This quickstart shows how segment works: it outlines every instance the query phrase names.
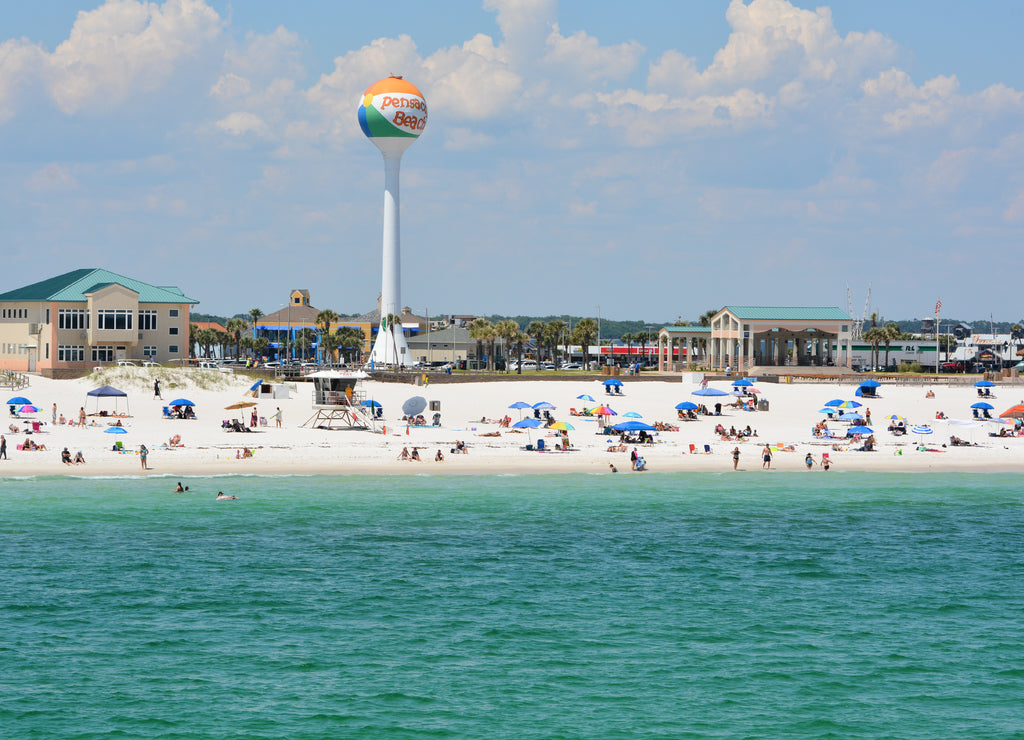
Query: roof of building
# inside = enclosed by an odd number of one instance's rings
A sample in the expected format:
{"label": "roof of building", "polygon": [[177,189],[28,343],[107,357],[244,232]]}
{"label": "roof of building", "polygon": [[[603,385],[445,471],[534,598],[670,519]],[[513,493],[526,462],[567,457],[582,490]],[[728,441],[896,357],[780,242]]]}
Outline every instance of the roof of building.
{"label": "roof of building", "polygon": [[226,328],[218,322],[211,322],[195,321],[191,323],[198,329],[212,329],[221,332],[227,332]]}
{"label": "roof of building", "polygon": [[116,284],[138,293],[139,303],[183,303],[196,304],[200,301],[186,297],[177,287],[155,286],[99,268],[84,268],[76,270],[0,294],[0,301],[32,301],[87,302],[87,294],[93,293],[105,287]]}
{"label": "roof of building", "polygon": [[834,320],[847,321],[853,321],[847,313],[836,307],[783,307],[761,306],[743,306],[727,305],[722,310],[727,310],[741,320],[775,320],[786,321],[795,320],[828,321]]}
{"label": "roof of building", "polygon": [[[444,344],[451,344],[468,345],[475,344],[475,340],[470,337],[469,330],[463,327],[448,326],[441,329],[429,331],[429,340],[431,345]],[[426,348],[428,334],[423,332],[406,338],[410,347],[416,346]]]}
{"label": "roof of building", "polygon": [[666,325],[660,330],[670,333],[711,333],[711,326],[691,325]]}

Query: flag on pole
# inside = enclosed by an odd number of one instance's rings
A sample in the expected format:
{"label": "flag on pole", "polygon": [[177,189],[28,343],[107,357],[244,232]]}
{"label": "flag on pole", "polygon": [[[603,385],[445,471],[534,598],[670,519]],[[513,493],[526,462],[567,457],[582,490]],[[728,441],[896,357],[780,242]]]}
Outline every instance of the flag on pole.
{"label": "flag on pole", "polygon": [[937,317],[939,313],[942,305],[941,299],[937,299],[935,310],[936,315]]}

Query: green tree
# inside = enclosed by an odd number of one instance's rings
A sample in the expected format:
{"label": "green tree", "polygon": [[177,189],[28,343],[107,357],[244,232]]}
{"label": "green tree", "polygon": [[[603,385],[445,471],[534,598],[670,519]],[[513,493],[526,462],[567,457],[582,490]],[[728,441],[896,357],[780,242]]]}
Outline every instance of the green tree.
{"label": "green tree", "polygon": [[714,317],[720,310],[714,309],[710,309],[701,314],[699,321],[699,325],[707,327],[711,325],[711,321]]}
{"label": "green tree", "polygon": [[885,368],[889,369],[889,363],[890,345],[892,341],[899,340],[903,335],[898,324],[894,322],[888,322],[882,329],[882,334],[881,338],[885,345]]}
{"label": "green tree", "polygon": [[[338,321],[339,315],[334,311],[330,309],[325,309],[318,312],[314,322],[317,327],[317,331],[319,335],[318,348],[323,349],[324,340],[331,334],[331,324]],[[333,348],[330,357],[333,362]]]}
{"label": "green tree", "polygon": [[879,351],[879,346],[885,339],[885,330],[877,325],[871,327],[862,333],[862,341],[870,343],[871,347],[871,367],[873,371],[878,365]]}
{"label": "green tree", "polygon": [[525,332],[528,336],[533,341],[537,348],[538,369],[540,369],[541,354],[545,345],[545,341],[547,325],[543,322],[538,320],[534,320],[529,323],[525,330]]}
{"label": "green tree", "polygon": [[254,350],[257,356],[256,359],[261,358],[266,356],[270,346],[270,341],[268,337],[262,336],[254,339],[253,342]]}
{"label": "green tree", "polygon": [[316,334],[314,330],[308,327],[303,327],[296,332],[294,344],[299,353],[299,359],[304,361],[309,359],[309,352],[316,339]]}
{"label": "green tree", "polygon": [[560,343],[568,328],[566,322],[559,319],[555,319],[546,323],[544,335],[546,343],[550,350],[552,358],[557,362],[559,354],[558,349]]}
{"label": "green tree", "polygon": [[581,346],[584,359],[584,367],[589,370],[589,349],[596,338],[597,334],[597,321],[591,318],[583,318],[572,331],[573,342]]}
{"label": "green tree", "polygon": [[261,309],[257,308],[253,308],[248,311],[254,338],[256,337],[257,326],[258,320],[265,315]]}
{"label": "green tree", "polygon": [[640,354],[644,362],[646,362],[646,353],[645,351],[646,345],[652,341],[652,334],[648,331],[644,330],[635,334],[635,341],[640,347]]}
{"label": "green tree", "polygon": [[235,345],[235,356],[237,360],[241,355],[241,342],[243,335],[248,329],[248,322],[240,318],[232,318],[227,323],[226,328],[228,333],[234,341]]}
{"label": "green tree", "polygon": [[334,332],[337,343],[337,348],[341,350],[346,356],[346,362],[351,362],[354,353],[357,363],[361,363],[362,353],[365,342],[365,336],[362,330],[354,327],[341,327]]}
{"label": "green tree", "polygon": [[198,325],[194,323],[190,323],[189,328],[189,336],[188,340],[189,352],[189,357],[194,358],[196,357],[196,349],[198,341],[197,336],[198,332],[200,331]]}
{"label": "green tree", "polygon": [[[479,364],[481,358],[485,356],[485,347],[494,335],[494,326],[491,322],[484,318],[478,317],[469,325],[469,336],[477,342],[477,357],[478,369],[482,369]],[[488,368],[492,359],[492,352],[486,352]]]}
{"label": "green tree", "polygon": [[[519,325],[513,319],[508,319],[500,322],[494,326],[495,335],[499,338],[503,340],[505,346],[506,364],[506,372],[510,371],[511,348],[517,333],[521,332]],[[521,374],[521,362],[518,370]]]}

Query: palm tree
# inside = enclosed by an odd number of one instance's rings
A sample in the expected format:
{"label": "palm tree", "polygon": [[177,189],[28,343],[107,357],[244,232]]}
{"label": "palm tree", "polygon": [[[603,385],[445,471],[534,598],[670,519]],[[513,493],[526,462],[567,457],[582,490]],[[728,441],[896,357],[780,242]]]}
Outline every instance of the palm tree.
{"label": "palm tree", "polygon": [[256,337],[257,321],[265,315],[261,309],[257,308],[251,308],[248,312],[251,322],[253,333],[254,338]]}
{"label": "palm tree", "polygon": [[[543,321],[535,320],[529,323],[525,330],[526,334],[532,339],[538,350],[538,361],[541,359],[541,350],[544,345],[544,340],[546,336],[546,326]],[[540,369],[539,361],[538,363],[538,369]]]}
{"label": "palm tree", "polygon": [[[522,333],[517,322],[511,319],[507,319],[498,323],[494,328],[495,335],[503,340],[505,344],[506,364],[506,373],[509,369],[509,361],[511,354],[511,346],[517,333]],[[518,372],[521,374],[521,357]]]}
{"label": "palm tree", "polygon": [[227,323],[226,328],[228,333],[234,339],[235,345],[235,353],[236,359],[240,357],[241,351],[241,341],[244,333],[248,328],[248,322],[240,318],[232,318]]}
{"label": "palm tree", "polygon": [[264,337],[258,337],[253,340],[253,347],[257,357],[253,359],[265,356],[270,345],[270,341],[268,337],[262,336]]}
{"label": "palm tree", "polygon": [[340,344],[338,333],[329,331],[320,335],[319,342],[319,346],[323,353],[325,361],[332,363],[335,361],[335,354]]}
{"label": "palm tree", "polygon": [[877,326],[873,326],[862,333],[862,340],[871,343],[871,361],[872,371],[878,364],[878,356],[879,346],[885,337],[885,330]]}
{"label": "palm tree", "polygon": [[308,327],[303,327],[296,332],[295,347],[298,348],[301,360],[307,360],[309,350],[316,338],[314,330]]}
{"label": "palm tree", "polygon": [[[334,332],[337,343],[337,348],[343,351],[348,350],[354,350],[356,355],[356,362],[361,362],[361,356],[365,341],[365,336],[362,330],[352,327],[341,327]],[[351,354],[346,352],[348,361],[351,361]]]}
{"label": "palm tree", "polygon": [[712,318],[719,312],[715,309],[709,309],[702,314],[699,319],[699,326],[710,326]]}
{"label": "palm tree", "polygon": [[478,369],[482,369],[480,366],[480,360],[484,355],[484,347],[490,335],[493,326],[490,321],[482,317],[478,317],[469,325],[469,333],[471,338],[477,341],[477,365]]}
{"label": "palm tree", "polygon": [[325,309],[318,312],[314,322],[317,325],[321,339],[318,343],[318,348],[322,343],[323,339],[329,335],[331,331],[331,324],[337,322],[339,318],[338,314],[334,311],[330,309]]}
{"label": "palm tree", "polygon": [[196,355],[197,335],[200,330],[197,324],[193,323],[190,323],[189,328],[189,337],[188,341],[189,347],[189,356],[194,358]]}
{"label": "palm tree", "polygon": [[652,339],[651,333],[645,330],[635,334],[635,341],[640,347],[640,354],[646,361],[646,354],[645,350],[646,346]]}
{"label": "palm tree", "polygon": [[888,322],[882,330],[883,333],[882,338],[885,344],[885,368],[889,369],[889,361],[890,343],[895,340],[902,338],[903,334],[898,324],[894,322]]}
{"label": "palm tree", "polygon": [[558,348],[560,341],[567,329],[567,324],[563,321],[559,319],[555,319],[546,323],[545,330],[545,339],[551,351],[551,354],[557,362],[558,356]]}
{"label": "palm tree", "polygon": [[597,321],[591,318],[585,318],[580,320],[572,333],[573,341],[581,346],[584,359],[584,367],[589,369],[589,348],[592,342],[596,339],[597,333]]}
{"label": "palm tree", "polygon": [[509,341],[515,344],[517,351],[517,357],[518,361],[517,366],[517,374],[522,374],[522,364],[524,343],[530,339],[529,335],[525,332],[519,329],[517,324],[515,331],[513,331],[509,337]]}

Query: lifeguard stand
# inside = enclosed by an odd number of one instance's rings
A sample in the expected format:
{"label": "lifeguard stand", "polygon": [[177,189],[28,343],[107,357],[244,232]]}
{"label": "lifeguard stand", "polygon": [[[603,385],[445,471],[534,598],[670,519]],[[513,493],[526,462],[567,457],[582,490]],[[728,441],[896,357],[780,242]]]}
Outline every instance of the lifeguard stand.
{"label": "lifeguard stand", "polygon": [[308,376],[312,380],[314,387],[313,407],[316,413],[301,426],[324,429],[353,428],[377,431],[377,424],[371,409],[361,406],[362,402],[365,398],[365,392],[357,388],[359,381],[366,377],[366,373],[343,373],[335,371],[321,371]]}

